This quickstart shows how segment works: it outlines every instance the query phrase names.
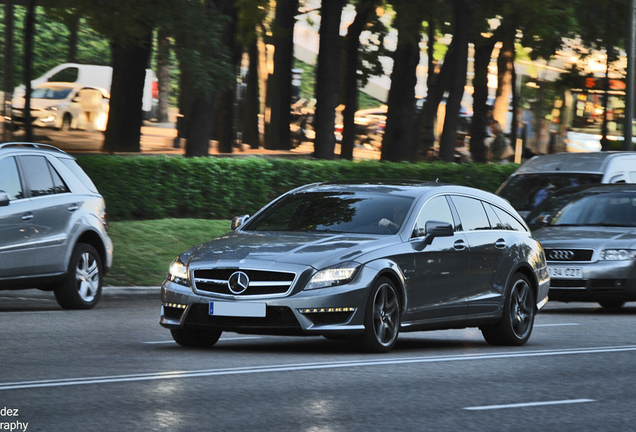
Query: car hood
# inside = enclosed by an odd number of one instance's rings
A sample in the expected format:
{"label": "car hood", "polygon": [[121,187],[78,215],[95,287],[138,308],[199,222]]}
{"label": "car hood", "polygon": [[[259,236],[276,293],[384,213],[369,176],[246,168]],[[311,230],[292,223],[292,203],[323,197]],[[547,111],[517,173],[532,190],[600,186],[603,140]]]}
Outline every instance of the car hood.
{"label": "car hood", "polygon": [[354,260],[364,254],[394,241],[397,236],[315,233],[260,233],[236,231],[190,249],[181,258],[187,260],[190,266],[208,266],[223,267],[240,266],[244,267],[255,266],[262,268],[267,268],[278,263],[292,264],[308,266],[319,268],[345,261]]}
{"label": "car hood", "polygon": [[604,245],[611,245],[611,247],[630,248],[636,245],[636,228],[616,227],[584,226],[549,226],[532,232],[533,236],[545,247],[564,247],[597,248]]}

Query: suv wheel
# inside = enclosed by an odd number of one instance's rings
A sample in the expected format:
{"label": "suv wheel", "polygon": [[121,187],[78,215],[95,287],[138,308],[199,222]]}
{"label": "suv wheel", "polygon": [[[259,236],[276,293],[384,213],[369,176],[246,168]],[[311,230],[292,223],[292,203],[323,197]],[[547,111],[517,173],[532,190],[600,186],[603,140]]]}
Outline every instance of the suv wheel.
{"label": "suv wheel", "polygon": [[54,291],[56,299],[60,306],[66,309],[91,309],[97,304],[100,298],[102,289],[103,275],[101,258],[93,246],[79,242],[74,248],[69,265],[66,280]]}

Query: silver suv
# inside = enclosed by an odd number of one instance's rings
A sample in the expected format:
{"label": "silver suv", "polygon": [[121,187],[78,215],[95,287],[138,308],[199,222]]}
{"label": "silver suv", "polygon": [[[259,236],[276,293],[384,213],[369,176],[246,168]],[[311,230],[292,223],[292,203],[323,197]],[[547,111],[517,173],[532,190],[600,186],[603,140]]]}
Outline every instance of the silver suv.
{"label": "silver suv", "polygon": [[21,289],[36,288],[54,292],[57,301],[64,309],[89,309],[95,306],[100,299],[104,275],[111,268],[113,247],[107,232],[105,202],[92,181],[78,164],[74,157],[53,146],[30,143],[2,143],[0,147],[0,289]]}

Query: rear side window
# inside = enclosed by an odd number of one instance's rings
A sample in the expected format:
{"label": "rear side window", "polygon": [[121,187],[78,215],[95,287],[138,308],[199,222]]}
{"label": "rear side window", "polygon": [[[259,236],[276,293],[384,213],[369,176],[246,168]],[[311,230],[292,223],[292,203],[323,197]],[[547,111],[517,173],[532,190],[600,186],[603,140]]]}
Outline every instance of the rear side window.
{"label": "rear side window", "polygon": [[69,192],[69,189],[59,175],[43,156],[22,156],[20,159],[22,168],[32,197],[44,196],[59,193]]}
{"label": "rear side window", "polygon": [[20,199],[25,197],[23,191],[16,162],[13,157],[8,157],[0,160],[0,190],[3,190],[8,196],[10,200]]}
{"label": "rear side window", "polygon": [[75,176],[93,193],[99,193],[97,188],[93,182],[90,178],[79,165],[75,159],[60,158],[59,160],[70,169]]}
{"label": "rear side window", "polygon": [[499,208],[494,206],[490,206],[489,204],[485,204],[486,206],[491,208],[499,219],[499,224],[497,225],[497,229],[502,229],[516,231],[520,231],[525,232],[526,230],[524,226],[515,218],[507,212]]}
{"label": "rear side window", "polygon": [[459,196],[453,196],[451,198],[456,208],[462,223],[462,227],[464,231],[483,230],[490,230],[491,228],[485,209],[481,201],[476,199]]}

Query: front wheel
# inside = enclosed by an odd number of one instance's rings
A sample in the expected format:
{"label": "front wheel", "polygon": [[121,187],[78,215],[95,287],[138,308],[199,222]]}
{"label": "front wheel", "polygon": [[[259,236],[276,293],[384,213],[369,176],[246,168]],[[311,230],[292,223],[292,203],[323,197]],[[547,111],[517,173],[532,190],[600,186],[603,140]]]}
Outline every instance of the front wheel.
{"label": "front wheel", "polygon": [[364,333],[359,337],[358,341],[361,348],[366,351],[376,353],[382,353],[389,352],[394,346],[398,337],[401,315],[399,297],[396,289],[392,281],[388,278],[382,277],[375,284],[370,294],[366,309],[364,322],[365,326]]}
{"label": "front wheel", "polygon": [[91,309],[97,304],[101,296],[103,277],[102,263],[101,258],[93,246],[79,242],[74,248],[68,268],[66,279],[54,292],[57,301],[60,306],[65,309]]}
{"label": "front wheel", "polygon": [[506,292],[503,314],[500,320],[495,324],[491,326],[486,326],[481,328],[482,333],[486,341],[491,345],[506,346],[521,346],[527,342],[531,334],[533,327],[535,312],[535,303],[533,291],[527,278],[518,272],[513,278]]}
{"label": "front wheel", "polygon": [[171,334],[176,343],[184,347],[205,348],[211,347],[216,344],[220,337],[222,332],[221,330],[195,329],[188,329],[184,328],[182,329],[171,329]]}

